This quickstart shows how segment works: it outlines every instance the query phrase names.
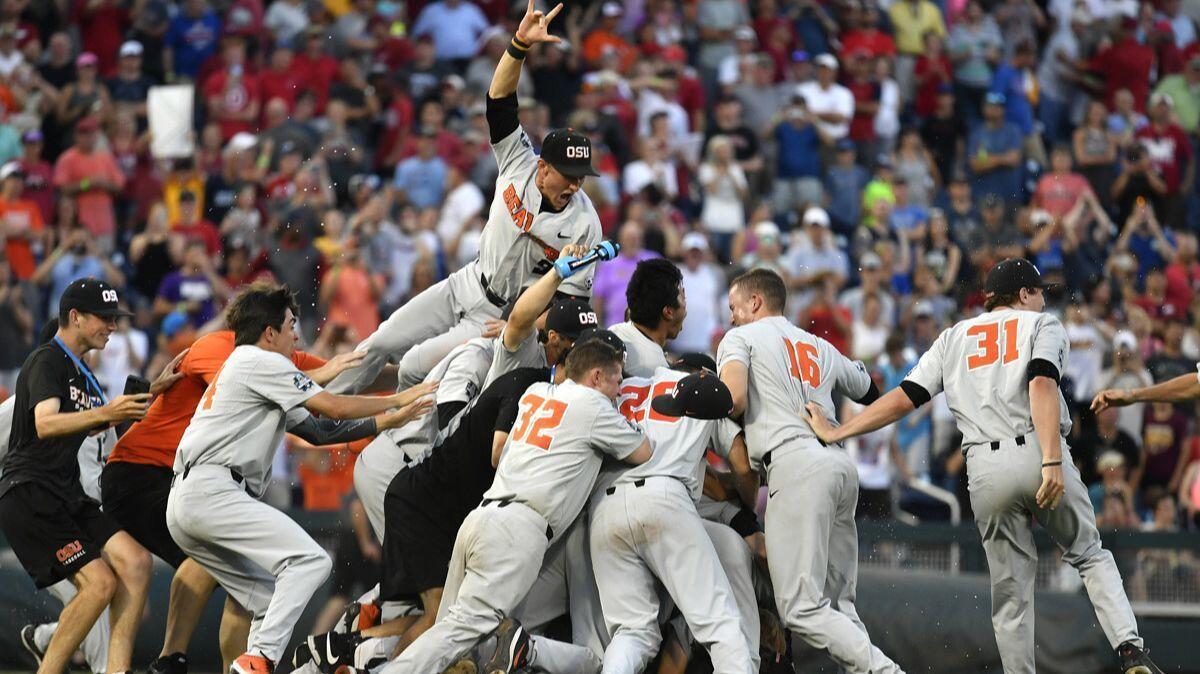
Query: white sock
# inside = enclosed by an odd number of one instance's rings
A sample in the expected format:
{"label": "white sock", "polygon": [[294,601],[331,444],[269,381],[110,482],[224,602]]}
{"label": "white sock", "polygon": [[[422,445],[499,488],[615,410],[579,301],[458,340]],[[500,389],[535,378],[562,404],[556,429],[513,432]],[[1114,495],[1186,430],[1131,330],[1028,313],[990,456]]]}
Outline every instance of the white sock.
{"label": "white sock", "polygon": [[57,622],[36,625],[34,635],[34,644],[40,651],[45,652],[58,626]]}

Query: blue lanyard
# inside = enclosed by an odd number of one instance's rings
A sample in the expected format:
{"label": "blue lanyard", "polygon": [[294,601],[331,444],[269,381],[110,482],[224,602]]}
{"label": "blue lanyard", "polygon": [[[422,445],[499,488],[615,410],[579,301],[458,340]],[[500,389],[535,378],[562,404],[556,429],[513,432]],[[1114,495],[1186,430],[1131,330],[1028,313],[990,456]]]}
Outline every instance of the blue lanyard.
{"label": "blue lanyard", "polygon": [[102,404],[107,404],[107,400],[101,388],[91,372],[71,350],[64,344],[60,338],[56,335],[53,339],[57,344],[68,356],[76,367],[77,371],[83,374],[89,389],[94,389],[95,393],[100,399]]}

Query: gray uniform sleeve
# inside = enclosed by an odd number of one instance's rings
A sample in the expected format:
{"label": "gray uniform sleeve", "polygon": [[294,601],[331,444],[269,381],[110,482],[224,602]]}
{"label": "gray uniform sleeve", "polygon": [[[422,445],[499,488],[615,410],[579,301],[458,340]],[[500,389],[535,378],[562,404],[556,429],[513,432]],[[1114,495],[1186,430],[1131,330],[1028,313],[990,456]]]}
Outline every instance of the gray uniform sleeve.
{"label": "gray uniform sleeve", "polygon": [[535,367],[545,364],[544,354],[536,331],[519,344],[515,350],[510,351],[504,344],[504,332],[496,338],[493,358],[486,376],[484,388],[505,374],[521,367]]}
{"label": "gray uniform sleeve", "polygon": [[822,347],[828,355],[835,384],[834,389],[853,400],[862,399],[869,390],[872,382],[871,378],[864,364],[859,361],[853,361],[845,357],[826,341],[822,340]]}
{"label": "gray uniform sleeve", "polygon": [[320,386],[296,367],[291,360],[277,353],[269,353],[260,358],[253,369],[246,374],[246,385],[249,390],[253,391],[266,400],[287,411],[299,406],[323,390]]}
{"label": "gray uniform sleeve", "polygon": [[727,460],[736,438],[742,431],[741,427],[735,422],[727,418],[716,421],[712,430],[710,448],[718,455],[722,458]]}
{"label": "gray uniform sleeve", "polygon": [[1054,366],[1057,375],[1061,375],[1065,365],[1065,359],[1069,349],[1069,340],[1063,325],[1056,317],[1044,314],[1040,318],[1032,334],[1031,361],[1042,360]]}
{"label": "gray uniform sleeve", "polygon": [[943,391],[943,382],[944,356],[947,337],[949,330],[942,333],[927,352],[923,354],[914,368],[906,377],[905,381],[914,383],[922,388],[932,398]]}
{"label": "gray uniform sleeve", "polygon": [[482,384],[489,371],[491,362],[482,355],[482,350],[473,347],[461,352],[448,366],[440,381],[436,396],[436,403],[440,405],[453,402],[468,403],[479,393]]}
{"label": "gray uniform sleeve", "polygon": [[593,447],[617,459],[623,460],[639,447],[645,439],[644,431],[638,426],[625,418],[613,407],[605,405],[599,410],[594,419],[589,434]]}
{"label": "gray uniform sleeve", "polygon": [[735,329],[725,334],[718,348],[717,359],[719,372],[728,362],[739,362],[748,367],[750,366],[751,348],[743,332]]}

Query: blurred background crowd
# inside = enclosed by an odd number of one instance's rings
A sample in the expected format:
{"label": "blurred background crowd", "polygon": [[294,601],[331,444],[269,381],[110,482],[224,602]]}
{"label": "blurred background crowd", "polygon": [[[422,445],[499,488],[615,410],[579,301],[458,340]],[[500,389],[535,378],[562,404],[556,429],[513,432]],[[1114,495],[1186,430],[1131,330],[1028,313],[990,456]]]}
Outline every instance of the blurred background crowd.
{"label": "blurred background crowd", "polygon": [[[1193,405],[1138,405],[1093,416],[1087,402],[1101,388],[1142,386],[1194,371],[1200,356],[1200,199],[1195,161],[1200,115],[1200,2],[1117,0],[573,0],[552,27],[565,40],[530,53],[519,88],[520,120],[536,147],[548,129],[569,125],[590,135],[600,176],[583,184],[623,256],[598,270],[593,305],[609,324],[624,319],[626,282],[637,260],[661,254],[682,267],[689,315],[672,351],[713,351],[728,323],[724,295],[730,275],[757,265],[777,270],[792,288],[791,319],[872,368],[883,390],[895,386],[945,326],[982,309],[981,278],[998,259],[1024,255],[1064,286],[1050,301],[1066,325],[1072,347],[1063,384],[1076,421],[1070,442],[1104,527],[1172,530],[1200,528],[1200,430]],[[35,333],[70,280],[97,275],[124,289],[136,312],[95,361],[101,383],[118,394],[128,373],[156,370],[220,320],[221,307],[244,283],[270,276],[298,292],[310,351],[327,356],[350,349],[409,298],[474,258],[496,174],[484,113],[486,87],[525,5],[502,0],[0,0],[0,342],[0,397],[10,390]],[[864,494],[859,516],[890,518],[897,491],[909,510],[938,518],[941,506],[906,485],[933,484],[965,498],[965,478],[952,417],[943,403],[853,444]],[[274,472],[291,490],[278,501],[314,509],[339,509],[351,488],[352,451],[313,451],[295,441]],[[150,87],[167,83],[195,85],[194,156],[164,160],[152,155],[146,105]],[[358,537],[368,559],[378,557],[369,536]]]}

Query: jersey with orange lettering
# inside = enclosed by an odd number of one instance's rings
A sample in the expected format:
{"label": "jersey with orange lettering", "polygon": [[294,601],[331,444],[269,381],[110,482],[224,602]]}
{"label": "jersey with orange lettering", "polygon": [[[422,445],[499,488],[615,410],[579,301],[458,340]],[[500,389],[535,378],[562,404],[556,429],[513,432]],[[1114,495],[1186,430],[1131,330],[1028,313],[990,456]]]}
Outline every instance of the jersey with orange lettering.
{"label": "jersey with orange lettering", "polygon": [[[1069,344],[1065,329],[1059,320],[1050,314],[1002,308],[959,323],[943,332],[906,378],[904,386],[918,385],[931,397],[945,391],[950,408],[963,435],[963,446],[1023,436],[1033,432],[1028,386],[1030,361],[1046,360],[1062,373]],[[1060,391],[1060,435],[1068,437],[1072,424],[1066,402]]]}
{"label": "jersey with orange lettering", "polygon": [[819,404],[831,419],[835,413],[832,396],[835,390],[853,399],[863,398],[870,390],[871,379],[862,363],[849,360],[827,341],[794,326],[783,316],[772,316],[734,328],[722,338],[717,359],[720,368],[733,361],[744,363],[748,371],[748,389],[744,425],[750,458],[757,467],[764,454],[787,444],[807,441],[815,445],[818,441],[803,416],[804,404],[811,402]]}

